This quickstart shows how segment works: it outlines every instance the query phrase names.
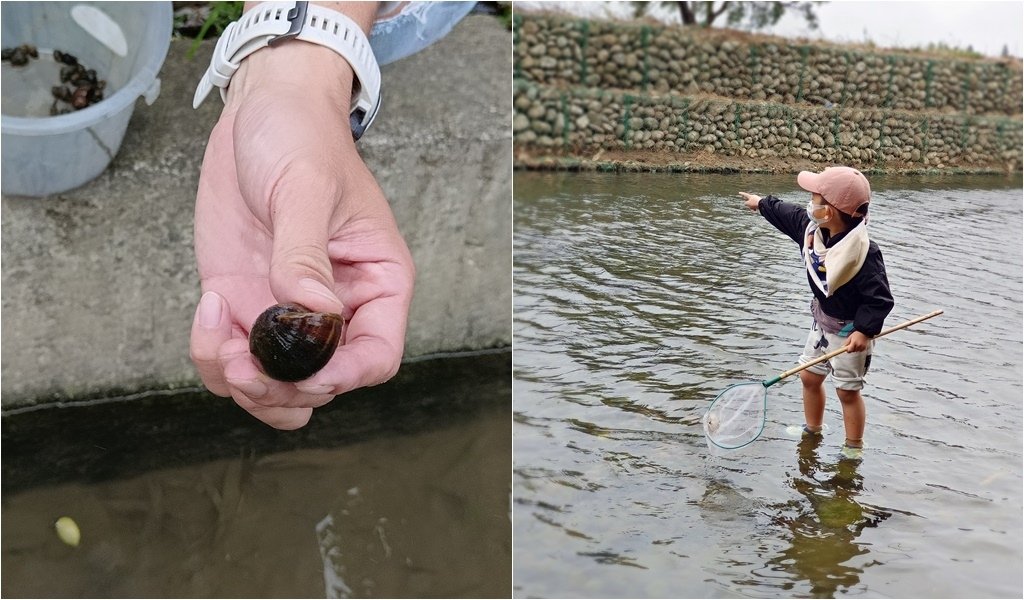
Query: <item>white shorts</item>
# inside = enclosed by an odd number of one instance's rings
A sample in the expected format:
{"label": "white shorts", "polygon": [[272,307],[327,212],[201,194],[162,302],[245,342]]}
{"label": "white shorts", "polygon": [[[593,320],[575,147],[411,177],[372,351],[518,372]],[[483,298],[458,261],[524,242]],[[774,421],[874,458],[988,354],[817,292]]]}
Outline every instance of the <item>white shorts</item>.
{"label": "white shorts", "polygon": [[[845,352],[828,360],[808,368],[807,371],[820,375],[831,375],[837,389],[855,391],[863,388],[866,375],[869,368],[874,344],[874,340],[870,340],[865,351],[854,353]],[[800,359],[801,364],[811,361],[841,347],[846,344],[847,338],[822,331],[818,324],[812,320],[812,327]]]}

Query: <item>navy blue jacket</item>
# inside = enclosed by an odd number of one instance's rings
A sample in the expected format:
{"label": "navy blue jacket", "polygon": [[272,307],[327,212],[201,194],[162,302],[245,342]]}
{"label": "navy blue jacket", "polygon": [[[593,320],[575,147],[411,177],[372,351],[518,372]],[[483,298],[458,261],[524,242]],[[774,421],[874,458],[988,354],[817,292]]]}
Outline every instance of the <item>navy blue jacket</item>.
{"label": "navy blue jacket", "polygon": [[[875,242],[871,240],[865,261],[859,272],[848,282],[837,289],[831,297],[825,297],[811,279],[811,275],[804,270],[813,293],[820,303],[821,309],[830,316],[846,321],[853,321],[854,329],[870,337],[877,335],[882,329],[884,320],[894,305],[887,278],[881,251]],[[759,212],[771,224],[794,240],[802,249],[805,243],[805,233],[810,221],[805,208],[784,202],[770,195],[761,199],[758,205]],[[845,232],[825,240],[826,247],[831,247],[843,238]]]}

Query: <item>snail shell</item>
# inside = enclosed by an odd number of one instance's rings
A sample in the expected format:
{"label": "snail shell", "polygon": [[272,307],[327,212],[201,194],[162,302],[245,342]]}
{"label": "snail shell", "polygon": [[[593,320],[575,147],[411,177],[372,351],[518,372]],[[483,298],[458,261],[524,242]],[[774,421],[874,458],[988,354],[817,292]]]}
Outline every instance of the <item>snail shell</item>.
{"label": "snail shell", "polygon": [[271,378],[287,382],[301,381],[311,376],[325,366],[333,355],[341,337],[343,319],[339,314],[314,312],[299,304],[286,303],[271,306],[256,319],[249,336],[250,351],[256,359],[262,371]]}
{"label": "snail shell", "polygon": [[70,66],[78,66],[78,61],[76,57],[68,53],[57,50],[53,51],[53,56],[56,61],[64,64]]}

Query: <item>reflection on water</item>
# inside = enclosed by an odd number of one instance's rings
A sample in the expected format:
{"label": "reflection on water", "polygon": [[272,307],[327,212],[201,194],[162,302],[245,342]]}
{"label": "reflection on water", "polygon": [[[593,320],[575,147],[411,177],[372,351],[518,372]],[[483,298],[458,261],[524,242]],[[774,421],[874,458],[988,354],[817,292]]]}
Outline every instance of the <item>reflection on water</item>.
{"label": "reflection on water", "polygon": [[808,200],[792,176],[518,173],[515,182],[514,273],[514,510],[516,596],[666,597],[883,595],[888,596],[1019,596],[1022,592],[1021,442],[1022,248],[1021,178],[990,177],[873,177],[872,236],[882,247],[896,304],[888,326],[941,307],[945,315],[880,340],[865,394],[868,414],[865,459],[855,467],[841,461],[842,418],[834,390],[829,388],[824,439],[812,449],[785,435],[786,426],[803,422],[799,383],[783,382],[771,388],[764,434],[748,447],[715,455],[706,446],[700,421],[711,400],[732,383],[763,380],[795,365],[809,324],[809,296],[796,245],[742,207],[736,192],[772,193],[802,206]]}
{"label": "reflection on water", "polygon": [[867,546],[856,541],[864,528],[876,526],[890,516],[892,512],[863,505],[857,499],[862,489],[863,480],[854,461],[841,460],[833,464],[819,462],[818,452],[822,436],[805,436],[797,445],[800,476],[792,479],[788,484],[805,498],[807,502],[794,502],[779,512],[776,522],[791,531],[790,546],[766,563],[770,568],[781,569],[810,584],[810,595],[814,597],[835,597],[838,592],[854,589],[860,581],[861,568],[845,564],[853,558],[868,553]]}
{"label": "reflection on water", "polygon": [[[160,406],[124,405],[50,411],[78,413],[73,419],[51,414],[21,415],[4,418],[3,597],[506,597],[511,586],[511,533],[508,472],[511,456],[508,409],[511,400],[508,353],[466,359],[406,365],[392,383],[339,399],[317,414],[306,430],[274,433],[219,398],[161,399]],[[76,549],[64,545],[53,532],[53,521],[62,514],[73,517],[81,528],[82,542]],[[114,460],[108,448],[132,453]],[[32,446],[38,437],[52,449]]]}

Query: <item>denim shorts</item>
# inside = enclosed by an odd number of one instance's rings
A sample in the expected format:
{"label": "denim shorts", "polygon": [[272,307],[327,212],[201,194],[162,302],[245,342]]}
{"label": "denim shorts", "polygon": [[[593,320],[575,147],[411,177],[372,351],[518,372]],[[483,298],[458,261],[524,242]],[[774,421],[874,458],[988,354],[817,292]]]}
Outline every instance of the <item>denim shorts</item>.
{"label": "denim shorts", "polygon": [[[874,344],[874,340],[869,340],[865,351],[854,353],[845,352],[828,360],[808,368],[807,371],[820,375],[831,375],[837,389],[855,391],[863,388],[867,372],[869,368]],[[801,364],[808,362],[846,345],[847,337],[825,332],[812,319],[812,325],[800,360]]]}
{"label": "denim shorts", "polygon": [[381,5],[378,18],[372,27],[369,39],[375,58],[381,66],[409,56],[423,49],[447,35],[454,25],[469,13],[475,6],[476,2],[385,2]]}

